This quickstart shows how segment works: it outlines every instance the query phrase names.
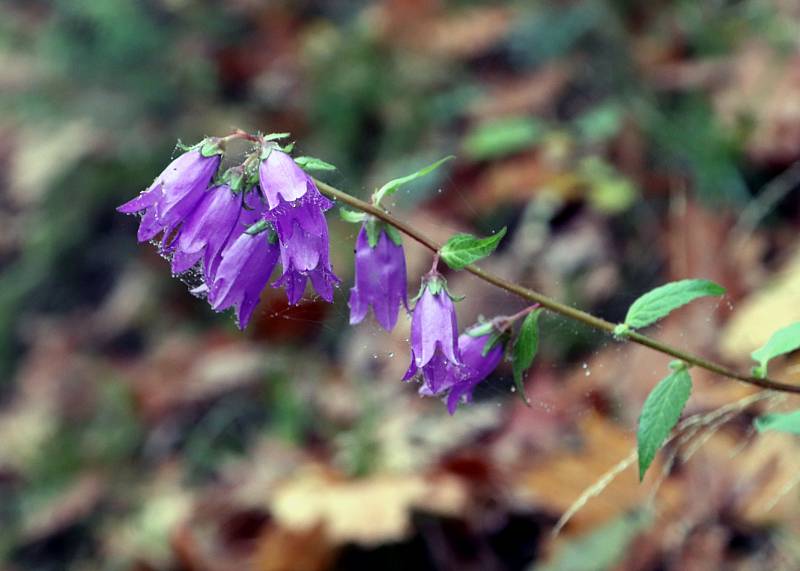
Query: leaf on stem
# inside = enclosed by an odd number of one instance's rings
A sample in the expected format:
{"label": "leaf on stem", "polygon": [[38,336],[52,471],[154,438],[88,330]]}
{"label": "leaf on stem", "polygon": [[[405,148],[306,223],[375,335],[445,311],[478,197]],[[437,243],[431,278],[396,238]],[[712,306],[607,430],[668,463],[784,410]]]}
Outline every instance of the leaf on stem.
{"label": "leaf on stem", "polygon": [[517,391],[525,404],[529,406],[528,400],[525,394],[523,382],[523,376],[530,367],[538,351],[539,339],[539,334],[538,319],[542,309],[536,309],[526,316],[521,326],[513,347],[512,358],[512,367],[514,380]]}
{"label": "leaf on stem", "polygon": [[709,280],[693,279],[689,279],[680,281],[669,283],[651,290],[640,297],[630,306],[624,322],[628,327],[636,329],[648,326],[663,318],[673,311],[701,297],[710,296],[719,296],[725,293],[725,288]]}
{"label": "leaf on stem", "polygon": [[456,158],[450,155],[409,175],[392,180],[383,185],[375,194],[373,198],[373,203],[379,205],[382,199],[395,193],[398,189],[404,185],[420,178],[435,170],[440,166],[447,161]]}
{"label": "leaf on stem", "polygon": [[654,459],[656,454],[678,421],[691,393],[692,385],[691,377],[685,366],[678,368],[658,383],[648,396],[644,404],[639,421],[637,435],[639,476],[640,482]]}
{"label": "leaf on stem", "polygon": [[767,376],[768,364],[771,359],[791,352],[800,349],[800,321],[774,332],[766,344],[751,353],[751,357],[760,364],[752,370],[755,377],[763,378]]}
{"label": "leaf on stem", "polygon": [[764,415],[755,419],[754,424],[758,432],[776,431],[796,434],[800,435],[800,410],[796,410],[788,413],[772,413]]}
{"label": "leaf on stem", "polygon": [[441,248],[440,255],[441,259],[451,268],[455,270],[459,270],[472,263],[489,255],[495,250],[506,233],[507,229],[504,226],[500,231],[495,234],[485,238],[477,238],[469,234],[457,234],[451,237],[445,245]]}

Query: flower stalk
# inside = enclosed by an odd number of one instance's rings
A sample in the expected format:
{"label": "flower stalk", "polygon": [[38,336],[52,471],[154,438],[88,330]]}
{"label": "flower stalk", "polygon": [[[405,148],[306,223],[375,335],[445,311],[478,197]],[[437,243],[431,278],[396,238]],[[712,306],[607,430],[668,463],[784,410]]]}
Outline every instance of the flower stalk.
{"label": "flower stalk", "polygon": [[[762,388],[776,391],[800,394],[800,385],[794,385],[767,378],[760,378],[734,371],[723,365],[657,340],[635,331],[630,331],[620,340],[633,342],[673,357],[689,365],[704,369],[731,379]],[[614,336],[617,325],[604,319],[558,301],[534,290],[507,280],[484,270],[474,264],[468,264],[464,269],[485,282],[539,305],[543,308],[567,318],[583,323],[593,328]],[[314,179],[317,187],[321,193],[350,207],[375,217],[390,225],[433,252],[435,256],[434,267],[438,261],[438,253],[441,247],[436,241],[375,205],[357,198],[321,181]]]}

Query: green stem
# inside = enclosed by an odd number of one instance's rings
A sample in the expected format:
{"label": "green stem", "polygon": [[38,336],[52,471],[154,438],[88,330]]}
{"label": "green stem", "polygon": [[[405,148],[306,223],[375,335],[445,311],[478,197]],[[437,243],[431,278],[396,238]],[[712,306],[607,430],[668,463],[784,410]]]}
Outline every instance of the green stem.
{"label": "green stem", "polygon": [[[560,302],[534,290],[509,281],[484,270],[473,264],[463,268],[484,281],[529,301],[534,302],[553,312],[613,335],[616,324]],[[739,373],[717,363],[661,342],[642,334],[630,331],[623,338],[681,360],[689,364],[738,381],[770,390],[800,394],[800,385],[789,384],[767,378],[759,378]],[[330,197],[353,208],[372,215],[391,225],[435,253],[439,251],[441,246],[435,241],[380,208],[354,197],[323,182],[315,180],[320,191]]]}

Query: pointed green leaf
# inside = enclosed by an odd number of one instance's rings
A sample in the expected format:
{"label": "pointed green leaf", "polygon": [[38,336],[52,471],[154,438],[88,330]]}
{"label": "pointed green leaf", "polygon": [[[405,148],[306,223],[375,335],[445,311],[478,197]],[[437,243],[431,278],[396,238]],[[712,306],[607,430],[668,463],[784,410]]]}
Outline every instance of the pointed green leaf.
{"label": "pointed green leaf", "polygon": [[726,290],[721,286],[708,280],[694,279],[680,281],[669,283],[651,290],[640,297],[629,308],[624,324],[635,329],[647,326],[661,319],[674,310],[683,306],[698,298],[708,296],[719,296],[724,294]]}
{"label": "pointed green leaf", "polygon": [[517,391],[525,404],[530,405],[524,391],[523,376],[530,367],[538,351],[539,337],[538,319],[542,309],[536,309],[526,316],[521,326],[513,347],[512,358],[512,367],[514,380]]}
{"label": "pointed green leaf", "polygon": [[382,199],[393,194],[403,185],[418,179],[426,175],[435,170],[440,166],[447,161],[456,158],[452,155],[443,158],[438,161],[419,170],[409,175],[389,181],[380,188],[373,196],[373,204],[379,205]]}
{"label": "pointed green leaf", "polygon": [[775,413],[767,414],[757,418],[754,422],[756,429],[760,432],[774,431],[785,432],[800,435],[800,410],[796,410],[788,413]]}
{"label": "pointed green leaf", "polygon": [[304,170],[309,171],[333,171],[337,170],[335,166],[320,159],[308,156],[299,156],[294,159],[297,164]]}
{"label": "pointed green leaf", "polygon": [[647,397],[640,416],[637,434],[639,475],[641,481],[654,458],[656,454],[678,421],[691,392],[692,382],[689,372],[684,367],[676,370],[659,382]]}
{"label": "pointed green leaf", "polygon": [[441,248],[440,255],[441,259],[452,269],[459,270],[470,264],[491,254],[497,247],[499,243],[506,234],[506,227],[503,227],[500,231],[486,238],[477,238],[469,234],[457,234],[451,237],[445,245]]}
{"label": "pointed green leaf", "polygon": [[759,366],[754,368],[753,373],[755,376],[763,378],[767,375],[768,362],[775,357],[789,353],[800,348],[800,321],[775,332],[770,338],[765,345],[751,353],[752,358],[759,363]]}

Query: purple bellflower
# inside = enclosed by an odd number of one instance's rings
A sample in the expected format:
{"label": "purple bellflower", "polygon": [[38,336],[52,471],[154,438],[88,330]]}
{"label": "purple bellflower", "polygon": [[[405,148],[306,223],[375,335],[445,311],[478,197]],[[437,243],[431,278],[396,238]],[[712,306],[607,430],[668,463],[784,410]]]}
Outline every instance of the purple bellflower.
{"label": "purple bellflower", "polygon": [[148,188],[135,198],[117,208],[119,212],[130,214],[142,213],[137,235],[139,242],[149,241],[163,231],[161,248],[168,253],[174,249],[176,238],[175,231],[188,218],[203,199],[207,189],[218,169],[221,161],[220,150],[214,139],[207,139],[193,147],[170,163]]}
{"label": "purple bellflower", "polygon": [[202,260],[204,277],[209,282],[221,258],[222,249],[227,243],[239,220],[242,209],[242,195],[233,193],[228,185],[224,184],[207,190],[194,210],[187,218],[174,242],[174,251],[171,264],[172,274],[178,274],[186,271]]}
{"label": "purple bellflower", "polygon": [[279,248],[272,232],[264,232],[254,235],[242,231],[223,251],[208,291],[208,300],[214,310],[219,312],[231,307],[235,308],[238,326],[242,330],[246,328],[259,301],[261,292],[267,284],[279,257]]}
{"label": "purple bellflower", "polygon": [[408,310],[406,266],[402,244],[397,236],[382,225],[370,220],[363,225],[356,240],[355,257],[355,284],[351,291],[349,300],[350,312],[350,324],[361,323],[371,306],[377,322],[387,331],[391,331],[396,324],[401,303]]}
{"label": "purple bellflower", "polygon": [[[458,337],[458,344],[462,359],[463,367],[457,370],[451,368],[450,391],[447,398],[447,407],[450,414],[454,414],[461,400],[472,401],[472,394],[476,386],[494,371],[502,359],[505,345],[495,337],[493,328],[486,329],[484,323],[469,329]],[[494,343],[487,351],[486,346],[490,343]]]}
{"label": "purple bellflower", "polygon": [[462,362],[457,343],[457,322],[454,305],[446,286],[444,278],[434,270],[423,278],[422,289],[413,311],[411,330],[411,364],[402,380],[410,380],[421,368],[424,382],[423,390],[430,394],[438,394],[447,387],[448,380],[452,379],[451,367],[462,367]]}
{"label": "purple bellflower", "polygon": [[299,167],[289,155],[277,148],[271,148],[259,167],[259,181],[261,190],[267,202],[267,208],[263,218],[273,224],[278,238],[283,273],[273,285],[277,287],[285,287],[290,304],[296,304],[302,296],[309,278],[320,296],[328,302],[332,301],[334,288],[340,281],[332,270],[329,259],[329,240],[327,223],[323,213],[332,207],[333,203],[321,194],[310,177]]}

